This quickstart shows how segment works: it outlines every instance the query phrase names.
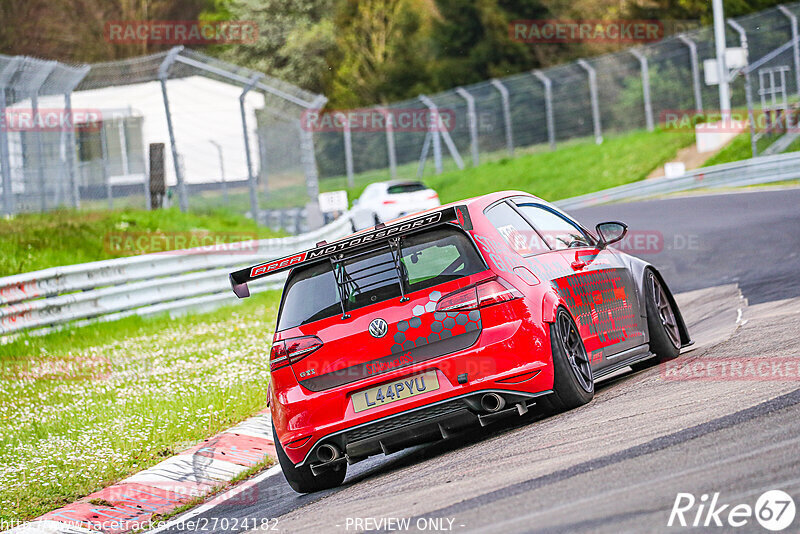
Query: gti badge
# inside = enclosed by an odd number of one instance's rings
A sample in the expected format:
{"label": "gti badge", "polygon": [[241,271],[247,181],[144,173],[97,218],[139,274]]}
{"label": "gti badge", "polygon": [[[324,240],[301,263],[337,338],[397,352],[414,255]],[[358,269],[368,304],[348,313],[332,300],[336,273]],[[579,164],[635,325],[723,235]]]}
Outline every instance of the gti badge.
{"label": "gti badge", "polygon": [[388,328],[387,322],[383,319],[377,318],[370,323],[368,328],[369,332],[372,336],[376,338],[380,338],[386,335]]}

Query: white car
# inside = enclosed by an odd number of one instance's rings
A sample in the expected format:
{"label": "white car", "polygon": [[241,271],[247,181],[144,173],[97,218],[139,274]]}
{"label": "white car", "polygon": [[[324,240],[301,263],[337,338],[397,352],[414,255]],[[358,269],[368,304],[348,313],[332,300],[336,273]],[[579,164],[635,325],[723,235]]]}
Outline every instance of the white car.
{"label": "white car", "polygon": [[354,201],[353,214],[353,224],[354,230],[360,230],[409,214],[440,206],[438,194],[419,181],[397,180],[373,183],[367,186],[360,197]]}

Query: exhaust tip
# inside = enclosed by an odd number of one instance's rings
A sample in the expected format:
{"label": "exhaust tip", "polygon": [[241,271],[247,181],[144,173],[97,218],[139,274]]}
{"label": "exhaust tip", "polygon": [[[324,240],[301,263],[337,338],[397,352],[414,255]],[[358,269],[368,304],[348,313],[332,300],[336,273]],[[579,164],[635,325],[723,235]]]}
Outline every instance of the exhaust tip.
{"label": "exhaust tip", "polygon": [[323,463],[327,463],[335,460],[340,457],[340,452],[338,448],[333,445],[329,444],[324,444],[319,447],[316,454],[319,461]]}
{"label": "exhaust tip", "polygon": [[489,413],[493,413],[497,412],[501,410],[505,407],[505,399],[501,396],[496,393],[485,393],[481,398],[480,402],[482,409]]}

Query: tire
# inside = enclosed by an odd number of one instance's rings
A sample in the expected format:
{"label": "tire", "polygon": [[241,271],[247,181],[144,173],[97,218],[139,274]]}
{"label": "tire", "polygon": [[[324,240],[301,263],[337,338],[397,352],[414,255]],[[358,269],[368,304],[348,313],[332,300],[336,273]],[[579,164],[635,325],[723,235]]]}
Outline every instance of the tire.
{"label": "tire", "polygon": [[637,371],[677,358],[680,352],[681,341],[674,310],[665,290],[659,279],[652,270],[647,270],[645,274],[645,297],[650,350],[654,353],[655,357],[642,362],[635,363],[631,367]]}
{"label": "tire", "polygon": [[288,483],[293,490],[299,493],[311,493],[333,488],[342,484],[346,475],[346,464],[341,464],[335,468],[315,476],[308,465],[301,467],[297,467],[293,464],[284,451],[275,431],[273,427],[273,438],[277,453],[279,463],[282,471]]}
{"label": "tire", "polygon": [[591,401],[594,395],[594,384],[591,364],[573,318],[565,308],[559,308],[556,315],[556,319],[550,326],[550,338],[552,351],[554,374],[554,381],[553,394],[549,395],[546,400],[551,412],[563,412],[584,405]]}

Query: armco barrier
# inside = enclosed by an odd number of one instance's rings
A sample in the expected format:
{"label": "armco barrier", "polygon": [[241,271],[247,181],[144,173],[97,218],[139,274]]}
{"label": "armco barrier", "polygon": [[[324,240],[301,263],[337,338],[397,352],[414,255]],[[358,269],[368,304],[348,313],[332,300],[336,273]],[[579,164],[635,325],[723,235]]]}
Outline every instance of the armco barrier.
{"label": "armco barrier", "polygon": [[[200,308],[211,308],[235,298],[230,291],[227,274],[235,268],[282,256],[315,246],[318,241],[330,241],[347,235],[351,228],[349,213],[319,230],[292,237],[261,240],[254,246],[247,246],[247,253],[239,251],[230,254],[208,253],[200,249],[189,249],[181,253],[167,252],[53,268],[8,277],[0,279],[0,335],[35,329],[44,333],[54,326],[73,321],[82,324],[97,320],[113,320],[132,314],[144,315]],[[800,152],[763,157],[699,169],[678,177],[646,180],[556,202],[562,209],[572,209],[694,189],[741,186],[800,179]],[[284,280],[279,278],[268,284],[252,284],[251,290],[255,292],[280,286]]]}
{"label": "armco barrier", "polygon": [[800,179],[800,151],[790,153],[766,156],[725,164],[693,170],[681,176],[670,178],[659,178],[636,182],[585,195],[562,200],[554,203],[563,209],[574,209],[612,202],[617,202],[696,189],[745,186]]}
{"label": "armco barrier", "polygon": [[[230,246],[231,253],[209,252],[203,249],[190,249],[177,253],[173,251],[53,268],[0,278],[0,335],[26,330],[46,328],[72,321],[102,318],[111,319],[133,314],[145,315],[184,308],[209,307],[235,298],[231,292],[227,275],[231,270],[315,246],[318,241],[339,239],[351,232],[350,217],[346,215],[315,231],[293,237],[259,240],[254,243]],[[253,291],[279,287],[283,279],[277,279],[268,284],[253,284]]]}

